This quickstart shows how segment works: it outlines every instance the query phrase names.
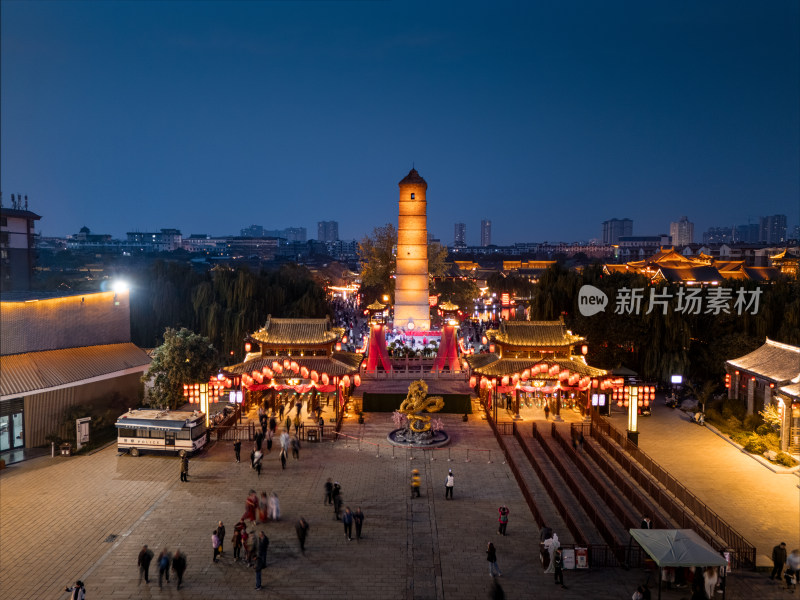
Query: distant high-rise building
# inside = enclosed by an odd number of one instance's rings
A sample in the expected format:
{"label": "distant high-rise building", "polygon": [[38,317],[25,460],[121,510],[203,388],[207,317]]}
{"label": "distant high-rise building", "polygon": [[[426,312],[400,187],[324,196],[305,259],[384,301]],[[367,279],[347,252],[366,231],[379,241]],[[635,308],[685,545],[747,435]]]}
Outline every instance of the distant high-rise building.
{"label": "distant high-rise building", "polygon": [[466,246],[466,223],[455,223],[454,234],[454,246],[461,247]]}
{"label": "distant high-rise building", "polygon": [[736,226],[734,234],[734,241],[740,243],[758,243],[759,239],[759,224],[748,224]]}
{"label": "distant high-rise building", "polygon": [[484,247],[491,245],[491,227],[492,225],[491,220],[483,219],[485,220],[481,220],[481,246]]}
{"label": "distant high-rise building", "polygon": [[728,244],[735,241],[735,231],[734,227],[712,227],[703,233],[703,244]]}
{"label": "distant high-rise building", "polygon": [[785,242],[787,238],[787,219],[786,215],[774,215],[759,218],[759,242],[763,242],[769,244],[777,244]]}
{"label": "distant high-rise building", "polygon": [[798,240],[800,240],[800,225],[798,225],[793,228],[791,236],[791,239]]}
{"label": "distant high-rise building", "polygon": [[240,233],[241,237],[255,238],[259,238],[264,237],[264,230],[263,226],[257,225],[252,225],[248,227],[241,230]]}
{"label": "distant high-rise building", "polygon": [[318,231],[317,240],[323,242],[334,242],[339,240],[338,227],[338,221],[322,221],[318,223]]}
{"label": "distant high-rise building", "polygon": [[632,231],[633,227],[633,221],[627,218],[621,219],[614,218],[603,222],[603,234],[602,238],[605,245],[614,245],[619,243],[619,237],[629,237],[633,235]]}
{"label": "distant high-rise building", "polygon": [[693,243],[694,235],[694,224],[688,220],[688,217],[682,216],[678,222],[670,222],[670,234],[673,246],[685,246]]}

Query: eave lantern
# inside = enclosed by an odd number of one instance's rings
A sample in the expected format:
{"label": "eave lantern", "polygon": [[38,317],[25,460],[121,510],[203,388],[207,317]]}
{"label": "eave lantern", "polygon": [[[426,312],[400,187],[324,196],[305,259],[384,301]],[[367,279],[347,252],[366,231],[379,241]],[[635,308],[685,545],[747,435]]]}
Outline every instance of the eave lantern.
{"label": "eave lantern", "polygon": [[244,343],[245,352],[249,353],[251,350],[252,346],[251,342],[248,341]]}

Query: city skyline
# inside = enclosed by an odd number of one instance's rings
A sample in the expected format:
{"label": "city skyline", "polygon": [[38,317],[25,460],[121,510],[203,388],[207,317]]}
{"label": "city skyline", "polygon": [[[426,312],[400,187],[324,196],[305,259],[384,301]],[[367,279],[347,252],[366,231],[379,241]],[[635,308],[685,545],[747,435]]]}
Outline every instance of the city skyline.
{"label": "city skyline", "polygon": [[708,2],[687,6],[634,6],[624,3],[562,7],[464,4],[456,17],[447,7],[408,3],[305,4],[188,2],[103,4],[63,1],[2,4],[2,140],[3,204],[10,206],[10,193],[28,195],[30,209],[43,217],[37,229],[47,236],[75,235],[82,226],[121,238],[126,231],[177,228],[189,234],[231,235],[256,222],[269,230],[303,226],[312,233],[318,221],[339,220],[341,239],[359,239],[384,223],[394,223],[395,184],[413,165],[429,183],[429,230],[447,244],[455,222],[467,223],[467,245],[479,245],[480,219],[493,220],[492,244],[503,245],[518,241],[572,241],[598,239],[603,221],[620,214],[636,222],[636,235],[658,235],[683,214],[695,224],[696,236],[710,228],[756,222],[765,215],[786,214],[789,231],[800,219],[800,113],[798,5]]}

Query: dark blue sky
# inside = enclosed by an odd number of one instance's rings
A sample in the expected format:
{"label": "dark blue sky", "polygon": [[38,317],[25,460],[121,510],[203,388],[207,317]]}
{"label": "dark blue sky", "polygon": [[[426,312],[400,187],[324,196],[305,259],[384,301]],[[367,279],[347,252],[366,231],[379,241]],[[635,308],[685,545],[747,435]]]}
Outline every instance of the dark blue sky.
{"label": "dark blue sky", "polygon": [[339,220],[341,238],[361,237],[375,226],[396,221],[398,182],[414,164],[428,183],[429,229],[450,245],[455,221],[466,222],[468,243],[478,243],[480,218],[493,219],[493,242],[583,240],[599,237],[603,219],[631,217],[635,236],[668,232],[669,222],[686,214],[695,224],[696,239],[708,226],[741,224],[765,214],[787,213],[791,229],[800,215],[800,4],[794,0],[649,2],[634,1],[466,2],[353,1],[137,2],[2,1],[2,193],[6,207],[12,193],[27,194],[45,235],[67,235],[87,224],[94,232],[123,236],[126,231],[176,227],[188,233],[231,234],[252,223],[271,228],[305,226],[314,239],[317,220]]}

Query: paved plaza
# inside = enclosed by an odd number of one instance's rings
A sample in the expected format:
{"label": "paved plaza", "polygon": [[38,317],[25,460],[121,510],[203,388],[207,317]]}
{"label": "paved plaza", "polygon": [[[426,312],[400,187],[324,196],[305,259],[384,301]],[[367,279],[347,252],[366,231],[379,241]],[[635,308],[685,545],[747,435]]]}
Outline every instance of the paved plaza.
{"label": "paved plaza", "polygon": [[[260,594],[269,598],[487,599],[492,581],[484,551],[489,540],[496,544],[506,598],[630,598],[633,590],[649,576],[642,570],[598,569],[565,572],[567,589],[558,588],[538,564],[538,528],[486,422],[474,414],[464,423],[458,415],[440,415],[453,440],[448,448],[430,452],[393,450],[384,437],[394,427],[388,414],[367,414],[365,426],[347,419],[339,442],[304,443],[299,461],[291,460],[282,472],[276,450],[267,456],[260,480],[246,460],[235,464],[231,442],[215,443],[207,452],[191,461],[189,483],[179,482],[179,461],[176,457],[118,455],[115,444],[89,456],[33,459],[13,465],[0,474],[0,584],[6,597],[18,599],[65,598],[64,587],[79,578],[86,582],[89,598],[249,598]],[[249,489],[278,493],[281,503],[281,522],[258,525],[270,539],[264,590],[254,592],[254,572],[233,561],[230,538]],[[150,584],[138,583],[136,556],[144,543],[157,554],[163,547],[184,552],[189,557],[184,589],[176,590],[174,579],[160,591],[154,560]],[[323,485],[329,476],[342,485],[344,506],[361,507],[366,515],[363,541],[347,541],[329,506],[323,505]],[[790,596],[762,573],[733,573],[727,598],[779,598]],[[226,525],[225,555],[219,563],[212,563],[211,534],[220,518]],[[721,446],[710,441],[703,458],[721,477],[735,478],[735,468],[720,470],[715,453]],[[750,510],[766,510],[752,493],[750,502],[736,502],[733,523],[748,519]],[[301,555],[293,524],[302,515],[310,524],[306,556]],[[497,535],[497,507],[503,502],[511,509],[507,538]],[[423,474],[422,498],[410,498],[409,475],[417,467]],[[454,501],[444,499],[444,478],[451,468],[456,480]],[[688,590],[665,592],[664,598],[689,598]],[[643,445],[648,453],[646,430],[659,421],[658,417],[643,425]],[[798,544],[787,528],[785,538],[790,546]],[[796,516],[799,503],[785,507]],[[661,436],[676,436],[666,425]],[[765,527],[765,538],[778,535]],[[782,519],[773,519],[780,534]]]}

